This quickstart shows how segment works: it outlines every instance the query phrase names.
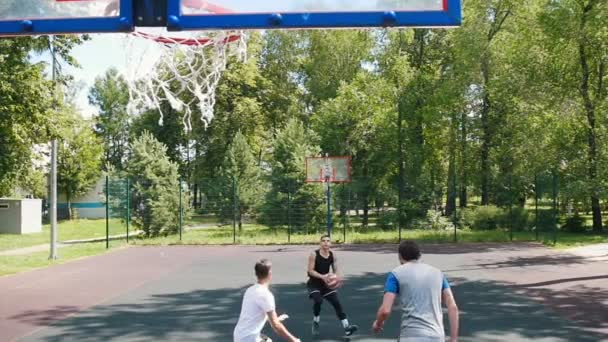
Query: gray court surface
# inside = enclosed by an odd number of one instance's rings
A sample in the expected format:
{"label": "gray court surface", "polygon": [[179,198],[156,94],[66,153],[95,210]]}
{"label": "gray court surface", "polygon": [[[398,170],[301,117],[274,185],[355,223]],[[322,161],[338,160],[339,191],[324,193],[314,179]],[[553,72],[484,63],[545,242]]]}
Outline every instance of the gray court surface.
{"label": "gray court surface", "polygon": [[[307,254],[316,246],[204,247],[174,247],[134,247],[25,274],[0,278],[0,303],[9,303],[0,307],[0,340],[49,341],[229,341],[239,313],[243,291],[254,281],[253,266],[256,259],[267,258],[272,259],[274,275],[272,289],[276,297],[278,312],[290,315],[285,326],[304,341],[343,341],[341,328],[330,305],[322,305],[321,337],[313,339],[310,332],[312,312],[304,284]],[[443,269],[451,282],[461,313],[461,341],[608,341],[608,278],[605,258],[583,256],[551,250],[536,244],[423,245],[423,261]],[[334,248],[346,279],[339,295],[351,322],[360,326],[360,333],[351,341],[396,341],[400,312],[394,311],[381,335],[372,334],[371,328],[381,297],[386,273],[398,264],[395,245],[349,245]],[[264,331],[276,341],[280,341],[267,325]],[[26,280],[30,286],[19,286]]]}

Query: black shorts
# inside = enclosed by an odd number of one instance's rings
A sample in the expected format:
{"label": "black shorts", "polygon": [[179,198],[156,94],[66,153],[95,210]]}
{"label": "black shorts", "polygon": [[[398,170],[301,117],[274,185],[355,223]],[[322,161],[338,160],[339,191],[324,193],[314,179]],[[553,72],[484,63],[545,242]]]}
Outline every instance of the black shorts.
{"label": "black shorts", "polygon": [[320,293],[322,297],[326,297],[326,296],[337,292],[337,289],[331,289],[324,285],[308,282],[307,285],[308,290],[309,298],[312,298],[313,293]]}

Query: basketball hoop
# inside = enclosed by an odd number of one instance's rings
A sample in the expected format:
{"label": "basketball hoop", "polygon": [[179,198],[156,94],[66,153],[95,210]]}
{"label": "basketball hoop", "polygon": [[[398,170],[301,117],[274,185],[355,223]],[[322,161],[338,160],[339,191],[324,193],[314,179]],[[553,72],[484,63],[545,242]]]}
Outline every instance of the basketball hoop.
{"label": "basketball hoop", "polygon": [[[215,92],[222,73],[226,68],[228,58],[233,55],[240,61],[246,60],[246,36],[243,31],[211,31],[169,32],[164,28],[152,27],[154,28],[138,28],[135,32],[124,35],[124,43],[127,56],[127,67],[123,75],[129,89],[129,103],[126,111],[131,115],[138,115],[150,109],[157,110],[160,114],[159,125],[163,125],[164,113],[162,103],[168,103],[173,110],[182,114],[182,121],[186,131],[192,131],[192,115],[198,112],[205,128],[214,118]],[[204,11],[211,13],[229,13],[230,11],[203,0],[187,0],[182,2],[186,8],[196,12]],[[118,10],[115,0],[106,6],[106,16]]]}
{"label": "basketball hoop", "polygon": [[192,129],[191,119],[194,112],[199,112],[204,125],[208,125],[214,117],[215,91],[230,55],[234,55],[241,60],[245,59],[246,39],[243,33],[219,31],[200,33],[188,33],[178,36],[166,36],[162,29],[155,28],[136,32],[126,36],[128,66],[124,76],[129,88],[129,104],[127,110],[129,114],[136,115],[150,109],[157,109],[160,115],[159,124],[162,125],[164,115],[161,105],[165,101],[175,111],[183,114],[183,125],[188,132]]}
{"label": "basketball hoop", "polygon": [[329,183],[342,183],[351,181],[351,158],[347,156],[334,157],[327,156],[323,157],[306,157],[306,182]]}

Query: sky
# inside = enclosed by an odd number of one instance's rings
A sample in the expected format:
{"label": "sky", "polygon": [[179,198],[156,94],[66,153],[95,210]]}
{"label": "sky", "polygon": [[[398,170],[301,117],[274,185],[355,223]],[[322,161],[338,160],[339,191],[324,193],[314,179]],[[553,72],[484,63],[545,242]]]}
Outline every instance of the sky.
{"label": "sky", "polygon": [[[155,42],[131,36],[131,40],[127,41],[123,33],[95,34],[91,35],[92,39],[74,48],[70,54],[81,64],[78,69],[62,63],[63,72],[72,75],[76,84],[82,84],[77,94],[76,103],[84,117],[89,118],[98,112],[97,108],[89,104],[88,97],[91,88],[94,84],[96,78],[104,75],[108,69],[115,68],[127,79],[132,79],[140,76],[153,65],[155,61],[161,54],[161,50]],[[43,55],[34,59],[43,60],[50,64],[50,55]]]}
{"label": "sky", "polygon": [[114,67],[121,72],[125,72],[126,58],[124,50],[124,45],[118,35],[114,34],[107,34],[105,35],[93,35],[92,40],[88,41],[74,49],[72,54],[82,67],[78,68],[64,67],[66,72],[73,76],[75,82],[82,82],[85,86],[81,88],[77,96],[77,105],[83,116],[88,118],[97,113],[97,109],[89,104],[88,99],[88,94],[96,78],[102,76],[109,68]]}

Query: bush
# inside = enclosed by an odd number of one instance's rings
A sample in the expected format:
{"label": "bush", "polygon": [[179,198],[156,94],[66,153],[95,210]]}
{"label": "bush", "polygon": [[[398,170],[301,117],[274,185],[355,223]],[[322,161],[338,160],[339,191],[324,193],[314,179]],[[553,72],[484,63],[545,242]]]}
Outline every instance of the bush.
{"label": "bush", "polygon": [[377,226],[382,229],[385,230],[391,229],[395,227],[397,227],[398,219],[398,212],[396,211],[385,211],[380,213],[377,220]]}
{"label": "bush", "polygon": [[582,233],[586,231],[586,223],[584,218],[579,216],[580,215],[574,215],[576,216],[569,217],[566,219],[566,223],[562,226],[562,229],[568,232],[577,233]]}
{"label": "bush", "polygon": [[481,206],[474,209],[465,209],[464,217],[465,219],[465,224],[473,230],[494,230],[498,228],[504,221],[504,210],[501,209],[495,206]]}
{"label": "bush", "polygon": [[508,227],[512,224],[513,231],[519,231],[528,230],[532,225],[534,221],[530,220],[534,217],[530,215],[529,211],[524,208],[520,207],[513,207],[510,213],[508,209],[504,210],[504,218],[501,226]]}
{"label": "bush", "polygon": [[542,231],[552,231],[554,228],[556,223],[555,220],[554,215],[552,210],[540,210],[538,216],[538,225],[537,230]]}
{"label": "bush", "polygon": [[438,230],[454,230],[454,225],[450,218],[443,216],[441,211],[432,210],[428,210],[425,220],[423,228],[425,229]]}

